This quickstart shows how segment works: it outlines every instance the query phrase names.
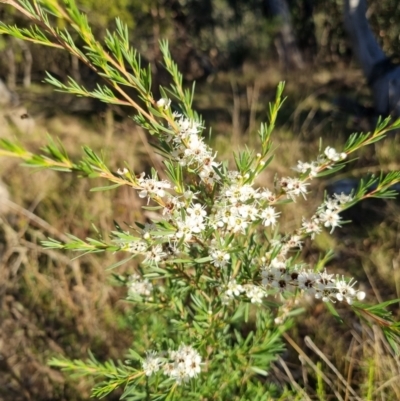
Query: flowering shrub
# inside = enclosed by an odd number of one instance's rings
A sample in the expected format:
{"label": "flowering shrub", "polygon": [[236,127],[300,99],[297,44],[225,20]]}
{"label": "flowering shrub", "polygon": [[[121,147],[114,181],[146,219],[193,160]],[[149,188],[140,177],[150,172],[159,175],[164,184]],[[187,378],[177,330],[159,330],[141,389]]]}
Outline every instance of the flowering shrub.
{"label": "flowering shrub", "polygon": [[[123,398],[134,400],[211,399],[263,400],[283,394],[285,390],[259,380],[269,374],[269,367],[283,349],[281,334],[289,327],[295,299],[306,293],[324,302],[345,302],[361,315],[367,311],[370,318],[385,316],[384,332],[394,347],[397,323],[392,322],[383,308],[368,306],[357,303],[366,297],[353,279],[328,272],[325,267],[329,254],[313,267],[300,259],[300,251],[306,239],[312,240],[325,229],[331,233],[343,224],[340,212],[369,197],[389,198],[394,196],[391,186],[400,181],[400,173],[394,172],[365,180],[354,193],[326,196],[316,210],[303,219],[301,226],[290,232],[282,232],[278,225],[286,204],[307,199],[311,180],[339,171],[353,152],[382,138],[385,133],[400,126],[400,121],[389,126],[389,120],[380,121],[375,131],[367,134],[353,134],[340,152],[328,146],[311,162],[298,162],[292,177],[277,177],[266,187],[256,186],[256,180],[272,161],[271,136],[282,101],[283,83],[278,86],[275,102],[271,104],[267,123],[261,125],[259,132],[259,153],[246,150],[234,155],[235,167],[221,160],[205,141],[203,134],[206,125],[192,108],[193,91],[184,89],[181,75],[170,56],[166,42],[161,43],[164,64],[172,79],[171,88],[160,88],[162,99],[155,99],[151,91],[150,70],[141,67],[139,58],[128,42],[127,28],[118,19],[116,32],[108,32],[104,47],[93,37],[85,17],[71,0],[64,0],[64,7],[52,0],[34,2],[5,0],[32,21],[30,30],[1,25],[0,32],[49,46],[66,49],[103,77],[108,85],[89,91],[71,79],[65,84],[50,76],[46,80],[59,90],[131,107],[136,110],[135,121],[157,138],[156,148],[163,157],[163,171],[152,170],[150,176],[123,166],[114,174],[99,156],[85,146],[83,160],[72,162],[61,145],[52,141],[44,148],[46,155],[32,154],[16,143],[2,139],[0,154],[22,158],[30,166],[82,174],[91,178],[100,176],[112,184],[96,190],[110,190],[123,185],[132,187],[144,201],[144,207],[159,213],[145,224],[138,222],[125,229],[117,224],[109,240],[88,238],[84,240],[71,236],[69,242],[63,243],[50,239],[42,243],[44,247],[85,252],[125,252],[129,256],[112,267],[137,259],[139,268],[128,277],[117,276],[127,287],[127,298],[135,311],[151,311],[145,334],[153,345],[152,349],[131,349],[124,363],[100,363],[93,356],[87,361],[71,361],[60,356],[50,363],[74,374],[102,379],[93,389],[93,396],[102,397],[119,387],[123,387]],[[84,51],[76,46],[67,30],[56,29],[52,22],[53,16],[65,19],[69,28],[74,29],[85,43]],[[128,86],[137,90],[140,100],[135,102],[124,90]]]}

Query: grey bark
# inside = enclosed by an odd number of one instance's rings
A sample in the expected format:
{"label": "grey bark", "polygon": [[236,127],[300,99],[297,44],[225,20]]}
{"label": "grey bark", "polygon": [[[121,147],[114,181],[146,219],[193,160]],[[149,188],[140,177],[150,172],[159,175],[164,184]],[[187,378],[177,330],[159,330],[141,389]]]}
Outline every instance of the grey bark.
{"label": "grey bark", "polygon": [[344,5],[344,17],[345,27],[351,40],[352,48],[363,70],[365,76],[372,91],[374,103],[374,107],[377,114],[383,115],[387,115],[391,114],[397,117],[400,117],[400,66],[393,63],[384,53],[376,39],[371,29],[366,16],[367,5],[365,0],[345,0]]}
{"label": "grey bark", "polygon": [[6,55],[7,59],[8,67],[6,82],[8,87],[13,91],[16,87],[16,67],[14,51],[12,47],[8,47],[6,50]]}
{"label": "grey bark", "polygon": [[23,53],[24,62],[23,69],[24,73],[23,78],[23,87],[25,88],[29,88],[31,84],[31,79],[32,65],[33,61],[32,54],[30,50],[30,48],[27,43],[22,40],[17,40],[17,42],[21,49]]}
{"label": "grey bark", "polygon": [[11,104],[13,100],[13,96],[11,91],[9,91],[9,90],[2,80],[0,78],[0,106],[3,106]]}
{"label": "grey bark", "polygon": [[23,40],[11,38],[9,42],[9,45],[6,50],[6,54],[8,62],[7,85],[11,90],[15,90],[17,81],[17,67],[15,53],[14,49],[18,46],[21,50],[23,55],[23,87],[28,88],[31,84],[31,78],[32,64],[33,60],[32,58],[32,54],[28,45]]}
{"label": "grey bark", "polygon": [[79,66],[79,60],[76,56],[72,55],[70,56],[71,64],[71,74],[73,78],[76,82],[81,83],[82,81]]}
{"label": "grey bark", "polygon": [[289,8],[286,0],[265,0],[265,3],[269,11],[272,15],[279,23],[279,30],[276,38],[274,42],[277,50],[280,61],[284,64],[285,68],[298,68],[300,69],[304,67],[304,63],[300,52],[295,41]]}

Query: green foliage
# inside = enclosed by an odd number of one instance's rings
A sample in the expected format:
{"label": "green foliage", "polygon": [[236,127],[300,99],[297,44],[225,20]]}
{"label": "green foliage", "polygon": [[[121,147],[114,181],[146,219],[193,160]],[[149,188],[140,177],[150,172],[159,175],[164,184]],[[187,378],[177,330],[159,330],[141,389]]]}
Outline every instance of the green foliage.
{"label": "green foliage", "polygon": [[125,385],[131,381],[138,375],[136,370],[119,362],[117,366],[113,361],[108,361],[103,364],[97,361],[93,355],[89,353],[90,358],[86,361],[75,360],[71,361],[65,358],[55,358],[50,360],[48,364],[71,374],[71,377],[78,377],[87,376],[95,378],[106,378],[106,380],[97,384],[92,391],[92,396],[95,397],[101,398],[112,392],[117,388]]}
{"label": "green foliage", "polygon": [[[132,304],[132,322],[139,315],[144,316],[142,329],[133,324],[137,334],[142,335],[123,362],[100,362],[91,355],[88,361],[53,358],[50,364],[79,377],[91,377],[97,382],[92,391],[93,396],[102,398],[119,387],[123,393],[122,399],[137,400],[231,399],[240,401],[274,399],[289,394],[284,386],[278,387],[268,380],[272,364],[284,349],[282,337],[292,323],[291,316],[297,313],[294,300],[305,292],[325,302],[344,302],[362,317],[369,316],[380,325],[394,352],[398,353],[399,329],[386,310],[390,303],[369,307],[358,303],[366,294],[354,288],[355,282],[327,272],[324,267],[333,254],[329,252],[311,267],[304,261],[300,252],[305,239],[311,241],[325,228],[335,229],[344,223],[339,213],[366,198],[392,198],[395,194],[391,187],[400,181],[400,172],[363,179],[355,193],[326,197],[311,216],[304,216],[302,226],[295,229],[276,226],[287,203],[304,200],[309,193],[308,186],[314,178],[334,173],[348,164],[347,158],[361,148],[382,139],[390,130],[398,129],[400,122],[380,121],[374,133],[352,135],[340,153],[328,146],[311,162],[297,164],[295,177],[275,177],[269,188],[257,188],[255,183],[261,172],[267,168],[273,157],[271,137],[283,99],[284,83],[278,85],[275,100],[269,107],[268,121],[259,128],[259,153],[246,149],[233,155],[237,169],[231,170],[228,162],[218,162],[215,153],[204,141],[202,134],[205,124],[192,108],[194,88],[185,89],[181,74],[164,41],[160,45],[165,68],[171,77],[171,86],[159,88],[162,98],[157,100],[153,97],[151,69],[142,67],[139,54],[130,44],[127,25],[117,18],[114,31],[106,31],[104,44],[95,37],[87,17],[72,0],[65,0],[63,5],[53,0],[43,0],[36,2],[7,0],[7,4],[17,9],[31,21],[30,29],[1,24],[0,32],[43,45],[63,49],[79,59],[105,80],[105,84],[90,91],[70,77],[67,85],[49,74],[46,81],[59,91],[132,107],[136,123],[153,135],[163,160],[162,170],[152,169],[150,176],[134,171],[128,166],[113,172],[103,156],[84,145],[82,159],[73,163],[61,143],[50,139],[42,154],[31,153],[17,142],[0,140],[0,155],[20,158],[29,167],[50,169],[90,178],[101,178],[112,184],[93,189],[97,191],[111,190],[124,185],[137,190],[139,197],[147,201],[146,209],[159,213],[147,224],[136,222],[119,225],[105,237],[81,239],[70,234],[67,241],[48,239],[42,243],[45,248],[77,251],[81,254],[102,252],[123,253],[131,255],[110,266],[113,270],[134,258],[138,260],[138,270],[129,277],[114,275],[118,282],[128,287],[127,301]],[[317,393],[321,400],[325,398],[325,388],[321,376],[317,376]],[[55,27],[53,17],[64,20],[65,28]],[[138,98],[132,99],[126,88],[134,89]],[[78,48],[75,39],[76,34],[85,45]],[[167,175],[169,181],[159,178]]]}
{"label": "green foliage", "polygon": [[395,321],[392,316],[392,314],[387,308],[391,306],[400,302],[400,299],[396,299],[384,302],[375,305],[369,306],[361,304],[360,305],[356,304],[354,307],[354,310],[360,317],[369,322],[376,322],[382,329],[384,335],[396,355],[398,355],[400,350],[399,346],[398,337],[400,333],[400,323]]}

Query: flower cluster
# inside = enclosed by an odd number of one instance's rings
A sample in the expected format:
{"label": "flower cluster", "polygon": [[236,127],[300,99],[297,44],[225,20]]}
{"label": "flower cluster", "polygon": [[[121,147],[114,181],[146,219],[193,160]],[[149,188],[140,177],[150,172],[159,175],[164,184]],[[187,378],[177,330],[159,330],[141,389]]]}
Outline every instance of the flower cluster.
{"label": "flower cluster", "polygon": [[189,119],[178,113],[174,112],[173,117],[178,130],[175,135],[166,137],[166,142],[172,147],[171,156],[182,166],[186,166],[196,171],[201,179],[207,184],[212,184],[219,178],[214,169],[220,165],[214,161],[216,156],[210,147],[204,143],[204,139],[201,135],[203,128],[199,122]]}
{"label": "flower cluster", "polygon": [[324,153],[328,160],[335,162],[341,161],[345,159],[347,156],[347,154],[343,152],[340,153],[336,151],[333,147],[329,147],[329,146],[325,149]]}
{"label": "flower cluster", "polygon": [[[166,136],[165,140],[172,148],[171,154],[180,165],[194,171],[206,184],[213,185],[214,191],[212,205],[205,206],[201,201],[194,202],[198,195],[188,190],[179,196],[173,195],[173,185],[167,181],[160,181],[156,177],[148,178],[143,174],[137,178],[139,197],[153,199],[163,207],[162,214],[173,228],[169,233],[164,235],[163,244],[152,244],[156,239],[151,232],[157,231],[156,226],[147,224],[142,234],[142,239],[131,244],[129,250],[133,253],[144,255],[144,265],[155,265],[181,252],[185,253],[190,252],[191,247],[203,243],[206,247],[211,265],[217,268],[227,269],[231,262],[232,245],[226,245],[222,239],[232,235],[238,237],[247,233],[250,227],[254,227],[274,229],[278,223],[281,212],[277,210],[277,203],[287,198],[294,201],[299,197],[306,199],[310,179],[322,171],[345,159],[347,155],[329,147],[312,162],[306,163],[299,161],[295,170],[303,175],[299,177],[287,177],[277,178],[274,183],[274,191],[267,188],[255,188],[248,173],[242,175],[239,171],[226,171],[224,181],[217,180],[214,168],[218,167],[211,149],[205,144],[201,135],[202,127],[200,123],[173,112],[175,134]],[[291,234],[281,237],[275,234],[269,241],[269,246],[259,265],[259,269],[264,285],[277,288],[282,291],[291,286],[307,290],[323,300],[332,299],[352,301],[352,296],[360,297],[356,291],[351,289],[354,283],[347,289],[337,286],[338,282],[324,272],[321,277],[316,273],[302,269],[298,272],[300,282],[296,282],[288,271],[290,251],[302,249],[305,236],[313,239],[326,227],[332,231],[343,224],[339,213],[354,201],[350,195],[336,194],[331,198],[327,198],[310,219],[303,218],[302,225]],[[243,294],[253,303],[261,303],[266,290],[255,283],[237,283],[232,278],[222,290],[222,298],[225,303],[235,296]],[[175,249],[173,253],[165,252],[165,244]],[[169,107],[169,103],[163,100],[158,107]],[[304,282],[313,282],[308,287]],[[327,285],[322,285],[324,279]]]}
{"label": "flower cluster", "polygon": [[162,198],[167,195],[165,190],[171,188],[171,184],[167,181],[160,181],[153,178],[146,178],[143,172],[137,180],[138,184],[140,187],[139,193],[139,197],[144,198],[148,198],[148,199],[157,197]]}
{"label": "flower cluster", "polygon": [[163,110],[168,110],[171,104],[171,99],[165,98],[160,98],[156,103],[156,105],[160,108],[165,109]]}
{"label": "flower cluster", "polygon": [[309,178],[315,178],[320,171],[322,166],[331,167],[328,165],[345,160],[347,158],[347,154],[344,152],[339,153],[333,148],[328,146],[325,150],[323,154],[319,155],[316,161],[306,162],[298,161],[298,163],[294,170],[300,173],[305,174],[307,173]]}
{"label": "flower cluster", "polygon": [[[264,227],[274,228],[277,224],[281,212],[277,211],[274,204],[284,195],[294,201],[300,196],[306,198],[308,182],[304,179],[289,177],[284,177],[277,181],[276,193],[266,188],[255,188],[246,182],[248,176],[242,176],[236,171],[227,171],[227,180],[215,194],[215,201],[209,215],[205,207],[199,203],[192,203],[193,194],[179,198],[165,191],[173,187],[168,181],[160,181],[154,178],[145,178],[143,173],[137,181],[139,186],[139,197],[153,199],[167,198],[163,202],[163,214],[176,228],[176,233],[169,236],[169,242],[185,244],[192,242],[195,236],[201,238],[203,233],[209,228],[217,230],[222,234],[244,234],[251,225],[261,222]],[[200,135],[202,130],[200,123],[185,117],[180,114],[173,113],[178,130],[177,134],[168,136],[166,140],[173,148],[172,155],[183,166],[189,167],[199,175],[207,184],[215,184],[214,168],[218,166],[214,161],[215,157]],[[341,224],[339,213],[342,201],[336,203],[327,201],[310,220],[304,220],[301,233],[313,237],[320,232],[323,226],[330,227],[332,231]],[[307,163],[299,162],[296,170],[303,173],[310,171],[308,179],[314,177],[323,165],[328,166],[338,160],[342,160],[346,157],[346,153],[338,153],[332,148],[328,147],[323,154],[319,156],[315,162]],[[227,253],[211,249],[210,254],[216,267],[221,267],[227,264],[229,257]],[[160,259],[157,255],[154,259],[156,263]],[[164,105],[165,99],[160,104]]]}
{"label": "flower cluster", "polygon": [[143,370],[146,376],[150,376],[162,369],[164,374],[174,380],[179,384],[197,376],[201,371],[201,356],[194,348],[188,345],[181,345],[176,351],[172,350],[168,350],[168,357],[166,358],[154,351],[148,352],[146,358],[142,363]]}
{"label": "flower cluster", "polygon": [[214,247],[213,246],[210,250],[209,254],[212,259],[211,262],[215,267],[222,268],[226,267],[230,259],[230,254],[226,251],[225,250]]}
{"label": "flower cluster", "polygon": [[334,194],[332,198],[328,198],[318,209],[317,213],[313,216],[309,222],[303,221],[303,228],[312,236],[320,232],[322,226],[331,228],[331,234],[336,227],[341,227],[341,218],[339,213],[343,210],[344,205],[349,205],[353,201],[353,197],[351,195],[347,195],[343,194]]}
{"label": "flower cluster", "polygon": [[325,302],[332,301],[345,301],[351,305],[355,299],[360,300],[364,299],[365,295],[364,291],[357,291],[353,288],[356,282],[352,279],[347,283],[342,275],[341,279],[338,275],[329,274],[325,271],[321,272],[314,272],[313,270],[301,268],[295,268],[291,270],[285,267],[270,266],[265,266],[262,272],[262,283],[264,286],[276,289],[280,292],[288,291],[292,291],[297,288],[309,294],[313,295],[317,299],[321,299]]}
{"label": "flower cluster", "polygon": [[237,283],[236,279],[230,279],[226,286],[222,288],[221,295],[222,303],[227,304],[233,299],[243,293],[245,294],[248,299],[250,299],[251,303],[261,304],[263,298],[267,295],[264,289],[256,285],[252,284],[246,284],[242,285]]}
{"label": "flower cluster", "polygon": [[129,277],[127,284],[128,288],[128,299],[134,299],[137,295],[147,298],[151,296],[153,290],[153,286],[151,282],[150,283],[148,279],[142,279],[138,274],[134,274]]}
{"label": "flower cluster", "polygon": [[[156,265],[163,260],[168,256],[164,250],[161,244],[157,244],[152,246],[143,240],[139,239],[138,240],[129,242],[130,243],[126,246],[122,243],[121,245],[123,249],[135,255],[143,255],[144,257],[143,264],[148,265]],[[150,237],[146,234],[143,235],[149,240]]]}
{"label": "flower cluster", "polygon": [[304,199],[306,199],[307,189],[307,187],[309,184],[297,178],[285,177],[280,180],[280,186],[284,192],[285,192],[287,197],[295,201],[298,196],[302,195]]}
{"label": "flower cluster", "polygon": [[206,227],[205,221],[206,222],[207,213],[203,206],[197,203],[198,204],[193,204],[186,209],[186,214],[184,217],[182,214],[176,219],[177,231],[173,239],[177,240],[190,241],[193,235],[202,233]]}
{"label": "flower cluster", "polygon": [[215,202],[213,209],[213,215],[210,219],[212,225],[214,229],[231,233],[244,233],[249,226],[257,222],[261,221],[265,227],[274,227],[277,223],[280,213],[275,208],[267,203],[273,203],[276,198],[269,189],[254,189],[250,184],[242,184],[240,181],[240,176],[231,174],[232,180],[230,184],[223,187]]}

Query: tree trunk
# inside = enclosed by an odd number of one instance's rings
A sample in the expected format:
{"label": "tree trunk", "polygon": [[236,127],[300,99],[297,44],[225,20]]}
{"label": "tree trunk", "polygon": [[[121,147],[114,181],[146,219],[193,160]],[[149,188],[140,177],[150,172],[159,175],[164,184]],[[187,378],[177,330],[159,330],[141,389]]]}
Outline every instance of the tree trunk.
{"label": "tree trunk", "polygon": [[265,0],[266,7],[274,18],[279,22],[279,28],[277,36],[274,42],[277,50],[280,61],[284,64],[285,69],[293,68],[300,69],[304,67],[303,59],[295,41],[289,9],[286,0]]}
{"label": "tree trunk", "polygon": [[4,105],[5,106],[6,106],[12,103],[13,97],[11,92],[3,82],[0,78],[0,105],[2,109]]}
{"label": "tree trunk", "polygon": [[33,62],[32,55],[30,48],[26,42],[22,40],[17,40],[17,45],[21,48],[23,55],[23,60],[24,58],[23,65],[23,87],[25,88],[29,88],[31,84],[32,62]]}
{"label": "tree trunk", "polygon": [[398,118],[400,115],[400,66],[393,63],[384,53],[373,34],[366,16],[366,0],[345,0],[344,18],[345,26],[350,38],[353,50],[363,70],[364,74],[373,93],[374,107],[377,114],[386,116],[392,114]]}
{"label": "tree trunk", "polygon": [[16,66],[14,50],[13,51],[12,45],[9,45],[6,50],[6,55],[8,64],[8,68],[6,81],[7,85],[10,90],[15,90],[16,86]]}

